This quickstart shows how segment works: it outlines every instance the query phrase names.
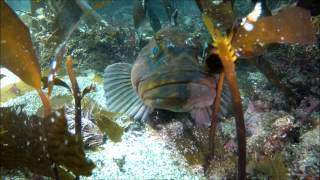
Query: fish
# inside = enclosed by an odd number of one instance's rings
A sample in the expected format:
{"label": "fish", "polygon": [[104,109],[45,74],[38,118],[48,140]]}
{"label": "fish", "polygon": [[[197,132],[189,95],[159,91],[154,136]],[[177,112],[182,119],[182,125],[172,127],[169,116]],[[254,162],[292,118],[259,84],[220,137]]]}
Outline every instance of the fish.
{"label": "fish", "polygon": [[[145,122],[149,119],[149,115],[156,109],[168,110],[174,112],[189,112],[197,125],[206,127],[210,125],[210,120],[212,111],[212,107],[216,93],[216,87],[218,75],[210,72],[208,66],[204,63],[199,63],[198,54],[202,53],[200,44],[196,38],[193,38],[191,33],[187,33],[177,26],[170,26],[159,30],[144,48],[139,53],[136,60],[133,64],[123,63],[118,63],[107,66],[104,72],[104,86],[107,110],[113,112],[120,112],[128,115],[139,121]],[[221,107],[221,115],[226,115],[228,107],[230,103],[229,93],[226,88],[222,96]]]}

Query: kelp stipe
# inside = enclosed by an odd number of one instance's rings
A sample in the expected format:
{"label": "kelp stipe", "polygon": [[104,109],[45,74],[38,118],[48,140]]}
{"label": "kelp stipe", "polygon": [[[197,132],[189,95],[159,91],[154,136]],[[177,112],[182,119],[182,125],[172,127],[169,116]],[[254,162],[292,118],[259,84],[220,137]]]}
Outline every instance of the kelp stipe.
{"label": "kelp stipe", "polygon": [[210,20],[208,16],[204,14],[203,17],[204,22],[210,33],[212,37],[214,42],[212,47],[216,48],[214,53],[218,54],[222,63],[223,68],[220,74],[218,86],[217,91],[217,95],[215,99],[215,108],[212,115],[212,124],[210,132],[210,141],[209,143],[211,148],[210,150],[211,152],[209,162],[213,157],[213,147],[214,134],[216,126],[217,117],[216,113],[219,113],[220,100],[222,92],[222,87],[224,79],[224,76],[226,76],[229,85],[232,98],[233,108],[235,112],[236,122],[236,127],[238,139],[238,175],[238,179],[245,179],[246,144],[245,129],[244,119],[239,88],[237,82],[235,67],[234,63],[237,58],[231,44],[232,35],[228,37],[224,37],[221,33],[213,24]]}
{"label": "kelp stipe", "polygon": [[[221,94],[222,88],[219,84],[223,81],[225,72],[231,92],[233,105],[236,118],[236,126],[238,138],[238,179],[246,179],[246,157],[246,146],[245,127],[241,101],[240,93],[238,88],[234,61],[239,57],[253,57],[261,54],[267,44],[278,42],[279,43],[300,43],[307,44],[314,43],[316,38],[310,20],[310,14],[302,8],[297,7],[287,8],[282,11],[276,16],[264,17],[258,20],[260,13],[255,13],[254,21],[250,22],[250,28],[242,26],[235,31],[233,26],[231,27],[226,25],[228,21],[235,17],[227,16],[225,20],[217,19],[217,12],[220,10],[218,6],[213,7],[212,3],[208,1],[196,1],[203,15],[203,20],[213,40],[213,48],[212,53],[216,54],[219,56],[223,66],[223,69],[220,74],[220,77],[217,89],[217,95],[215,99],[215,106],[213,111],[209,142],[211,154],[208,161],[213,157],[214,135],[217,122],[216,118],[217,118],[216,114],[219,110],[219,94]],[[226,13],[228,15],[232,14],[231,7],[226,3],[220,3],[221,7],[228,9]],[[231,30],[231,33],[226,35],[222,35],[223,30]],[[222,27],[215,27],[213,23],[223,23]]]}

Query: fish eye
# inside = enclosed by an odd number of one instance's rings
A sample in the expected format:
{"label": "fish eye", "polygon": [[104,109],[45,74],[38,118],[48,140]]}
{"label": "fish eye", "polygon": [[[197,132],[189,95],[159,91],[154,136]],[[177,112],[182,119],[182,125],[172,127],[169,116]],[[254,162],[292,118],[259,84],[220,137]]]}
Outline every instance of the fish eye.
{"label": "fish eye", "polygon": [[150,57],[153,59],[157,57],[158,56],[160,51],[158,46],[157,45],[152,48],[151,49],[151,53]]}

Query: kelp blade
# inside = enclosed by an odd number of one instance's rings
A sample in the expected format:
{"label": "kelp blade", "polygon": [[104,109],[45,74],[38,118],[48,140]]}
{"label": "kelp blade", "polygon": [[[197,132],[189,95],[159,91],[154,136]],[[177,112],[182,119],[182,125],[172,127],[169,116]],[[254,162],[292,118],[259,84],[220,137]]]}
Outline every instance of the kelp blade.
{"label": "kelp blade", "polygon": [[255,23],[253,23],[254,27],[253,31],[247,31],[245,28],[241,27],[235,35],[232,41],[233,46],[239,54],[243,57],[250,57],[259,55],[263,52],[265,44],[276,43],[299,43],[303,44],[314,43],[316,40],[315,34],[312,26],[310,18],[311,18],[310,13],[306,10],[302,8],[298,7],[291,7],[283,10],[278,14],[274,16],[264,17],[260,19]]}
{"label": "kelp blade", "polygon": [[[46,176],[53,177],[52,170],[52,166],[53,164],[57,165],[61,179],[72,179],[73,176],[70,172],[76,175],[90,176],[93,168],[94,168],[94,164],[86,158],[83,148],[80,143],[77,143],[76,136],[71,134],[68,130],[64,110],[62,109],[56,111],[45,118],[41,118],[36,116],[28,116],[21,112],[20,106],[18,109],[10,108],[1,108],[1,122],[2,128],[6,131],[0,135],[0,145],[1,149],[0,164],[0,168],[7,170],[28,170],[36,174]],[[20,111],[20,113],[15,113]]]}
{"label": "kelp blade", "polygon": [[2,0],[0,2],[1,12],[1,24],[0,28],[1,34],[1,65],[7,68],[29,85],[37,89],[41,89],[41,78],[40,67],[35,53],[33,47],[30,35],[29,30],[19,18],[7,4]]}
{"label": "kelp blade", "polygon": [[220,3],[216,4],[209,0],[196,0],[197,4],[202,12],[202,14],[206,14],[205,15],[210,17],[210,19],[214,21],[217,24],[215,25],[219,25],[220,30],[226,31],[227,30],[231,28],[235,19],[235,16],[233,12],[232,7],[231,1],[224,1]]}
{"label": "kelp blade", "polygon": [[96,120],[98,126],[100,130],[108,136],[108,138],[114,142],[121,142],[122,140],[122,136],[124,132],[123,128],[113,121],[112,118],[120,115],[120,113],[114,112],[108,112],[103,110],[99,110],[101,111],[94,113],[94,116]]}

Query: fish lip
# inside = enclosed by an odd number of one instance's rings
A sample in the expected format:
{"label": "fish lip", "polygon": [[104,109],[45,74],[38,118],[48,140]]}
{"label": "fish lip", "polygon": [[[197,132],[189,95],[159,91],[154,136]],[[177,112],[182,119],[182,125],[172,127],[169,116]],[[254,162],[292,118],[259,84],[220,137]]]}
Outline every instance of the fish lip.
{"label": "fish lip", "polygon": [[167,86],[174,85],[186,85],[190,83],[197,83],[202,84],[199,82],[203,79],[207,79],[206,78],[213,75],[209,73],[198,68],[194,69],[189,68],[187,69],[179,69],[175,71],[170,70],[172,71],[167,70],[163,71],[160,73],[154,73],[147,76],[145,76],[137,81],[136,80],[135,86],[134,86],[137,93],[140,97],[140,98],[145,99],[145,94],[155,89]]}
{"label": "fish lip", "polygon": [[160,73],[162,74],[154,74],[154,73],[147,76],[144,76],[146,77],[139,79],[136,83],[138,87],[140,83],[144,81],[146,81],[151,78],[155,76],[159,76],[168,75],[172,74],[173,75],[180,73],[182,74],[187,73],[199,73],[204,75],[208,75],[210,73],[201,70],[199,69],[184,69],[176,71],[174,73],[171,71],[165,71]]}
{"label": "fish lip", "polygon": [[[165,86],[176,85],[180,84],[178,85],[184,85],[182,84],[186,85],[192,81],[171,81],[173,82],[162,83],[161,85],[161,83],[151,87],[151,88],[146,89],[142,92],[141,93],[141,97],[144,99],[152,99],[149,97],[145,98],[144,95],[148,92],[158,88],[164,87]],[[156,99],[162,99],[160,98],[156,97],[158,98]]]}

